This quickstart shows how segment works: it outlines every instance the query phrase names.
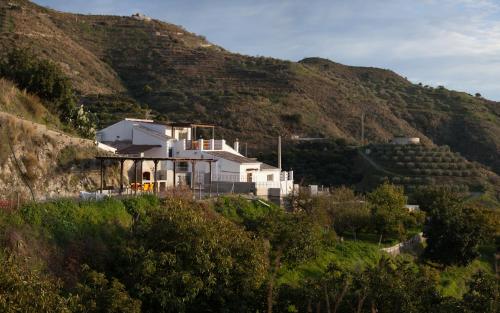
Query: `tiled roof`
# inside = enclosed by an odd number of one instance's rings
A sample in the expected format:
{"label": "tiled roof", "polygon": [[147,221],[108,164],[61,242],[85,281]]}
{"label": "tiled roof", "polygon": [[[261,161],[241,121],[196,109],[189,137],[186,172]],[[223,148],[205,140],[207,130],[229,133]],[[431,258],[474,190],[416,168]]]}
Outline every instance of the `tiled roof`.
{"label": "tiled roof", "polygon": [[255,159],[242,156],[238,155],[225,151],[205,151],[209,154],[214,156],[218,158],[226,159],[226,160],[238,163],[261,163]]}

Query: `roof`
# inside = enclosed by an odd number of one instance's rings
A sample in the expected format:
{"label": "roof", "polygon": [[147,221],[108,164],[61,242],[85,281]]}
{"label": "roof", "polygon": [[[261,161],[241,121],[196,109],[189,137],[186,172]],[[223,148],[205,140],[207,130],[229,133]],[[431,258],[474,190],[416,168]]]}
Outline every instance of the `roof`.
{"label": "roof", "polygon": [[267,169],[274,170],[279,170],[279,168],[273,166],[265,163],[262,163],[261,166],[261,170]]}
{"label": "roof", "polygon": [[204,151],[207,153],[218,158],[221,158],[230,161],[238,163],[262,163],[255,159],[242,156],[225,151]]}
{"label": "roof", "polygon": [[138,154],[149,150],[153,148],[161,147],[161,145],[130,145],[128,146],[123,148],[117,151],[118,154]]}
{"label": "roof", "polygon": [[135,124],[134,129],[137,129],[149,134],[160,138],[166,140],[170,139],[172,138],[155,130],[142,125],[136,125]]}
{"label": "roof", "polygon": [[202,128],[204,127],[211,128],[215,127],[215,125],[205,124],[201,124],[185,122],[174,122],[170,123],[166,123],[165,125],[171,126],[174,127],[198,127]]}

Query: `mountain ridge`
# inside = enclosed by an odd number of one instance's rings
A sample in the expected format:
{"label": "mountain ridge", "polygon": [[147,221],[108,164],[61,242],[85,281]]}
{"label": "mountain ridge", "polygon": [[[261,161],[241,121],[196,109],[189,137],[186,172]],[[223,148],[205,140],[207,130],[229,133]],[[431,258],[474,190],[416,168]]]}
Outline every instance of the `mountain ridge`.
{"label": "mountain ridge", "polygon": [[[178,26],[159,21],[128,17],[72,14],[47,9],[27,1],[2,1],[0,18],[1,36],[0,53],[5,53],[10,46],[29,47],[42,57],[50,59],[61,65],[71,79],[85,104],[100,117],[102,126],[125,116],[147,113],[160,120],[204,122],[220,126],[219,134],[228,139],[238,138],[257,150],[273,144],[277,134],[321,137],[344,138],[351,142],[360,142],[360,116],[365,114],[365,136],[369,142],[384,142],[398,134],[418,136],[427,144],[447,145],[472,160],[480,162],[500,173],[500,107],[498,103],[440,87],[436,88],[414,84],[392,71],[369,67],[348,66],[319,58],[307,58],[298,62],[284,61],[272,58],[252,57],[229,52]],[[9,3],[18,4],[17,8],[9,7]],[[107,115],[99,116],[105,110]]]}

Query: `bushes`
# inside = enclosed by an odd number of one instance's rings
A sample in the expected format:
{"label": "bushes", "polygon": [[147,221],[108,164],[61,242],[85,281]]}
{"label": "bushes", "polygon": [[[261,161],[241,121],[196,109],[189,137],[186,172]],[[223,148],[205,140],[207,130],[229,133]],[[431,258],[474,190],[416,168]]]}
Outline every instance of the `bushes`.
{"label": "bushes", "polygon": [[166,204],[165,210],[154,210],[148,213],[148,218],[139,220],[132,237],[136,239],[130,242],[123,251],[124,266],[121,270],[134,295],[141,299],[145,312],[201,312],[211,310],[222,312],[247,311],[247,306],[255,306],[255,293],[264,282],[267,269],[265,250],[263,243],[220,215],[212,215],[193,204],[181,205],[172,202]]}
{"label": "bushes", "polygon": [[75,93],[74,92],[71,83],[58,66],[50,61],[38,59],[34,53],[28,50],[14,49],[8,53],[6,58],[0,62],[0,76],[3,76],[15,82],[20,88],[25,89],[29,92],[37,95],[44,100],[46,105],[51,113],[57,113],[60,119],[68,125],[73,126],[79,131],[81,135],[91,138],[95,133],[93,117],[83,110],[83,107],[78,107]]}
{"label": "bushes", "polygon": [[478,250],[478,246],[494,232],[491,230],[487,215],[479,209],[474,207],[468,207],[460,196],[446,190],[429,189],[421,191],[418,195],[417,200],[422,209],[428,213],[429,217],[426,222],[424,230],[424,234],[427,239],[427,244],[425,252],[425,256],[430,259],[446,265],[458,264],[461,265],[466,265],[479,255]]}
{"label": "bushes", "polygon": [[246,228],[254,230],[259,220],[269,215],[277,212],[282,209],[274,205],[257,200],[249,200],[239,196],[225,196],[223,197],[219,197],[214,205],[215,210],[220,213],[225,217],[235,222],[244,224]]}
{"label": "bushes", "polygon": [[157,209],[160,203],[159,199],[153,195],[143,195],[139,197],[132,197],[123,199],[122,202],[126,209],[128,213],[136,219],[140,218],[142,216],[146,216],[147,210]]}
{"label": "bushes", "polygon": [[0,65],[0,74],[14,81],[18,86],[31,92],[48,101],[55,103],[57,107],[52,108],[53,113],[55,111],[59,112],[63,120],[70,121],[72,116],[71,112],[75,109],[75,97],[70,83],[59,68],[55,64],[45,60],[39,60],[33,53],[26,50],[19,50],[15,49],[10,51],[6,58]]}
{"label": "bushes", "polygon": [[61,283],[44,275],[39,270],[34,270],[29,268],[27,263],[22,259],[11,256],[7,258],[0,257],[2,264],[0,268],[0,311],[7,313],[21,312],[60,313],[71,313],[70,305],[71,298],[66,298],[62,296]]}
{"label": "bushes", "polygon": [[91,270],[88,266],[84,265],[82,271],[82,278],[74,290],[77,301],[74,311],[80,312],[91,313],[105,312],[112,313],[141,313],[141,301],[131,298],[125,288],[125,286],[116,279],[108,280],[104,274]]}
{"label": "bushes", "polygon": [[130,226],[132,221],[131,217],[127,212],[122,202],[114,199],[105,199],[107,200],[97,202],[95,201],[77,202],[70,200],[61,200],[43,203],[34,203],[24,206],[21,210],[21,215],[28,224],[39,227],[43,225],[43,227],[48,233],[47,235],[62,245],[74,240],[91,237],[112,236],[113,231]]}

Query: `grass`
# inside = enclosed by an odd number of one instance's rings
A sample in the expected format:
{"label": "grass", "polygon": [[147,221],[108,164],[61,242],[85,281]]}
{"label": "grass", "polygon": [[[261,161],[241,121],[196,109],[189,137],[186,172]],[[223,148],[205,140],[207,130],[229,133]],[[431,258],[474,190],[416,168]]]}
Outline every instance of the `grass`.
{"label": "grass", "polygon": [[19,90],[13,83],[0,77],[0,111],[9,113],[27,120],[46,125],[55,128],[60,128],[61,124],[57,117],[51,114],[45,107],[38,97],[29,94],[24,91]]}
{"label": "grass", "polygon": [[440,280],[440,291],[443,295],[457,298],[461,298],[463,294],[467,291],[466,282],[479,270],[494,274],[493,267],[493,256],[495,249],[494,245],[489,247],[483,247],[481,250],[481,257],[475,260],[467,266],[452,266],[448,267],[441,273]]}
{"label": "grass", "polygon": [[[328,265],[332,262],[335,262],[343,268],[355,271],[360,270],[369,266],[375,266],[382,256],[385,255],[376,244],[363,241],[345,241],[322,251],[318,257],[294,268],[289,268],[285,267],[281,269],[278,284],[283,284],[293,286],[298,286],[305,278],[321,278]],[[481,250],[482,256],[467,266],[450,266],[444,269],[440,274],[438,289],[443,296],[448,296],[460,299],[467,290],[466,282],[478,271],[481,270],[489,273],[493,273],[493,259],[491,256],[495,247],[483,247]]]}
{"label": "grass", "polygon": [[345,241],[322,251],[317,258],[300,265],[293,269],[287,268],[283,268],[280,273],[279,284],[298,285],[304,278],[311,277],[320,278],[328,266],[332,262],[336,262],[342,267],[351,270],[363,269],[367,266],[371,266],[376,264],[383,254],[379,249],[378,245],[360,241]]}

